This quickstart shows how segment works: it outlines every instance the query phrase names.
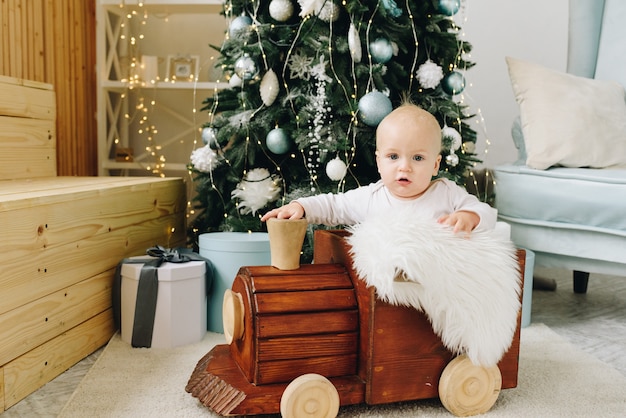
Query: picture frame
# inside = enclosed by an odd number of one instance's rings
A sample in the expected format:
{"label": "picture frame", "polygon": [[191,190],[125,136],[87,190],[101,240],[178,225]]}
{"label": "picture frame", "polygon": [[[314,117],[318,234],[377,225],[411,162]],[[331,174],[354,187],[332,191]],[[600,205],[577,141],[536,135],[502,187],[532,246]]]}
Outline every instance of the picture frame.
{"label": "picture frame", "polygon": [[199,56],[197,55],[169,55],[167,59],[167,79],[170,81],[192,81],[196,80],[198,76]]}

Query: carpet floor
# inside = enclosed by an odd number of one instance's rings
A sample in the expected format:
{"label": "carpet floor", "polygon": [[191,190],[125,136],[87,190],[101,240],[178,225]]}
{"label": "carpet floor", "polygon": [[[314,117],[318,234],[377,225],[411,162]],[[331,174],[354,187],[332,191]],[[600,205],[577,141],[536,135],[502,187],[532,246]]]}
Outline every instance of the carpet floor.
{"label": "carpet floor", "polygon": [[[223,335],[209,333],[202,342],[176,349],[133,349],[116,334],[81,383],[62,412],[59,418],[106,417],[205,417],[214,415],[183,389],[196,362],[216,343],[222,343]],[[592,416],[619,416],[626,411],[626,378],[617,371],[599,360],[577,349],[545,325],[536,324],[522,329],[518,388],[502,390],[498,400],[488,415],[494,417],[547,416],[587,417]],[[376,406],[359,405],[341,408],[339,417],[389,417],[450,416],[437,399]]]}

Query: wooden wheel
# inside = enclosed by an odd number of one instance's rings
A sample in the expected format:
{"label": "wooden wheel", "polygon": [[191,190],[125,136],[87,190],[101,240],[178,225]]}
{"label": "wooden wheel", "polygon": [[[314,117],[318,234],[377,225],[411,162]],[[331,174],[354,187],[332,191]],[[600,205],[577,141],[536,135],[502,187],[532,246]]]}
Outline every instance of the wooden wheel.
{"label": "wooden wheel", "polygon": [[445,368],[440,378],[438,390],[440,399],[445,408],[456,416],[467,416],[481,414],[490,410],[498,398],[502,384],[500,369],[496,366],[488,368],[474,365],[465,354],[453,359]]}
{"label": "wooden wheel", "polygon": [[244,309],[243,300],[240,294],[229,289],[227,289],[224,294],[222,310],[223,326],[225,338],[228,344],[231,344],[234,340],[238,340],[242,337],[244,329]]}
{"label": "wooden wheel", "polygon": [[283,393],[280,405],[280,411],[283,418],[335,418],[339,410],[339,396],[337,391],[333,384],[326,378],[318,374],[311,373],[300,376],[292,381],[287,387]]}

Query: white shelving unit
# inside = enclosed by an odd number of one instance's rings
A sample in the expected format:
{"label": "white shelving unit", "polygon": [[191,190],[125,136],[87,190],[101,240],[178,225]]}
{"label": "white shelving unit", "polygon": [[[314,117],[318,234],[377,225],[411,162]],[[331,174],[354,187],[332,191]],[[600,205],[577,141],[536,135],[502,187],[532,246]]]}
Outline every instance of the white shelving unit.
{"label": "white shelving unit", "polygon": [[[221,14],[222,0],[117,0],[98,0],[96,31],[98,80],[98,153],[99,175],[180,175],[185,171],[194,143],[200,141],[200,129],[207,119],[206,112],[200,112],[203,100],[229,84],[219,81],[220,74],[213,65],[219,53],[209,45],[220,46],[228,24]],[[191,81],[174,80],[168,73],[170,60],[195,58],[197,78]],[[152,57],[151,73],[159,77],[142,80],[145,74],[141,67],[143,56]],[[123,151],[132,149],[131,158],[123,159]]]}

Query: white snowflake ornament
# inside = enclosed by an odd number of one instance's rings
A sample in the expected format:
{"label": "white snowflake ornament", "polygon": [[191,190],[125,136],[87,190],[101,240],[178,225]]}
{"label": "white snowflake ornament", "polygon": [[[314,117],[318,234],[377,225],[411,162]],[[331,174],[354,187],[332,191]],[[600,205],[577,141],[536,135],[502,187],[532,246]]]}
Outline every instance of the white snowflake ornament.
{"label": "white snowflake ornament", "polygon": [[210,173],[215,167],[219,165],[220,161],[218,154],[208,145],[200,148],[195,149],[190,156],[190,160],[196,170],[202,172]]}
{"label": "white snowflake ornament", "polygon": [[249,171],[242,180],[232,192],[231,197],[238,200],[237,207],[241,214],[255,214],[269,203],[278,199],[280,195],[282,181],[278,176],[270,174],[266,168],[256,168]]}
{"label": "white snowflake ornament", "polygon": [[416,73],[416,76],[421,86],[427,89],[433,89],[437,87],[440,83],[444,76],[442,68],[438,65],[429,59],[419,67]]}

